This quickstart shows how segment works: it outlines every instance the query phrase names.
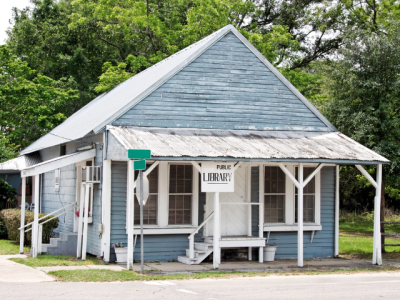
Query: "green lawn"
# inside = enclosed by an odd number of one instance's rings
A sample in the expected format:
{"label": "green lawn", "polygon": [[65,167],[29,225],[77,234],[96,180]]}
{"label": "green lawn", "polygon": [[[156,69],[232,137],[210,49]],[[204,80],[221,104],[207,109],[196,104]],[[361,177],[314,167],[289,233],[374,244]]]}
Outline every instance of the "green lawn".
{"label": "green lawn", "polygon": [[95,256],[87,255],[85,262],[72,256],[64,256],[58,255],[60,256],[50,255],[38,255],[36,259],[31,258],[33,257],[23,258],[15,258],[9,259],[15,262],[20,263],[32,267],[41,267],[64,266],[76,266],[93,265],[104,264],[103,260],[98,260]]}
{"label": "green lawn", "polygon": [[385,267],[374,269],[360,269],[356,268],[347,270],[327,268],[320,268],[317,270],[297,269],[265,272],[240,272],[236,271],[232,272],[221,271],[211,272],[201,272],[193,274],[184,274],[162,275],[146,274],[142,276],[140,273],[129,271],[95,270],[97,269],[85,270],[70,270],[52,271],[48,273],[55,276],[61,281],[68,282],[98,282],[133,281],[169,280],[186,280],[193,279],[216,278],[249,277],[261,276],[280,275],[284,276],[295,275],[311,275],[334,274],[365,273],[371,273],[393,271],[400,271],[399,267],[393,266],[385,266]]}
{"label": "green lawn", "polygon": [[[8,255],[19,254],[19,243],[17,243],[13,241],[7,240],[0,240],[0,255]],[[29,251],[30,247],[24,247],[24,251],[25,253],[29,253]]]}

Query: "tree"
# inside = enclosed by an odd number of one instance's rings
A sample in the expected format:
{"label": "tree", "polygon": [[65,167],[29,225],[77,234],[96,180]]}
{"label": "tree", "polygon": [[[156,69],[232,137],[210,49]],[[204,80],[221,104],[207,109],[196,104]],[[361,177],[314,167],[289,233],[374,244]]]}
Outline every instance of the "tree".
{"label": "tree", "polygon": [[[400,199],[400,88],[400,28],[398,24],[384,34],[379,34],[362,31],[358,31],[350,35],[345,47],[341,52],[342,60],[332,63],[331,73],[332,83],[331,88],[332,100],[327,107],[328,117],[340,131],[369,148],[389,159],[392,163],[383,167],[383,187],[381,196],[384,209],[385,199],[385,194],[392,199]],[[363,186],[368,188],[370,184],[364,181]],[[374,173],[375,168],[370,168],[369,172]],[[358,184],[363,182],[359,179]]]}
{"label": "tree", "polygon": [[[0,117],[0,136],[7,139],[9,146],[9,150],[19,150],[25,147],[52,129],[66,119],[64,112],[69,104],[72,103],[79,97],[78,92],[68,87],[68,82],[59,81],[55,81],[50,78],[40,74],[30,68],[27,64],[11,54],[9,47],[3,44],[0,48],[0,102],[1,106]],[[17,149],[13,149],[13,145],[18,145]]]}

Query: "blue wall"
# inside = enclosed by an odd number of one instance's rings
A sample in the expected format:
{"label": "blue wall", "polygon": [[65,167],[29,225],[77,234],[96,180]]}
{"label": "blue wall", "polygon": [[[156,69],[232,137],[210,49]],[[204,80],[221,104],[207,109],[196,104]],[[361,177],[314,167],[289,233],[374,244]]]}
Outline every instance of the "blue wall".
{"label": "blue wall", "polygon": [[[127,168],[127,162],[112,161],[111,167],[112,173],[111,208],[111,244],[121,242],[127,247],[126,220],[126,208]],[[167,261],[176,260],[179,255],[185,255],[185,251],[189,246],[188,235],[176,234],[172,235],[144,235],[144,256],[146,261]],[[205,193],[200,193],[199,202],[199,224],[203,221],[205,198]],[[140,260],[140,235],[138,235],[134,251],[134,260]],[[110,261],[116,261],[115,250],[111,247]],[[196,236],[197,241],[202,240],[202,230]]]}
{"label": "blue wall", "polygon": [[7,176],[7,180],[8,184],[9,184],[16,189],[17,194],[19,195],[20,183],[21,185],[22,181],[21,177],[19,173],[14,173],[10,174],[0,174],[0,178],[4,180],[6,180],[6,176]]}
{"label": "blue wall", "polygon": [[[322,231],[315,231],[313,241],[311,244],[311,232],[304,232],[304,237],[303,241],[304,245],[304,258],[319,258],[334,257],[334,212],[335,190],[335,167],[323,167],[321,171],[321,219]],[[269,242],[277,245],[276,258],[297,258],[297,232],[271,232]],[[258,202],[258,181],[259,171],[258,167],[252,167],[252,202]],[[253,224],[253,235],[258,235],[258,206],[253,206],[252,214]],[[264,233],[264,237],[267,238],[267,233]],[[253,254],[258,255],[255,251]]]}
{"label": "blue wall", "polygon": [[198,128],[241,129],[264,130],[295,130],[318,131],[330,131],[324,123],[318,118],[233,34],[229,33],[212,46],[191,63],[114,122],[113,125]]}

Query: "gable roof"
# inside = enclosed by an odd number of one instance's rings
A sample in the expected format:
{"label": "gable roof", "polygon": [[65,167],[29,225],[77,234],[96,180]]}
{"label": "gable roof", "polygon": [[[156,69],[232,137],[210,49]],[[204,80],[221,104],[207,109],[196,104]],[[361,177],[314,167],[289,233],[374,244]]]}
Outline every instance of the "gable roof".
{"label": "gable roof", "polygon": [[23,150],[20,154],[25,154],[78,139],[83,137],[90,133],[99,133],[109,124],[123,114],[142,100],[157,88],[181,70],[228,33],[231,32],[241,40],[266,66],[278,78],[332,131],[337,131],[335,127],[269,62],[233,25],[228,25],[214,33],[158,63],[120,84],[110,91],[97,97],[85,106],[71,116],[61,124]]}

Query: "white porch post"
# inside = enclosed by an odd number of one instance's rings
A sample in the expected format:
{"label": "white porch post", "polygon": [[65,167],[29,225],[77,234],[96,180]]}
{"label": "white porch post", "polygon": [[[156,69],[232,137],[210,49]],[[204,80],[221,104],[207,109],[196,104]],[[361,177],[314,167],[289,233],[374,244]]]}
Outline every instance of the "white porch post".
{"label": "white porch post", "polygon": [[360,165],[355,165],[360,171],[371,183],[376,189],[376,195],[374,201],[374,224],[373,247],[373,258],[372,263],[380,265],[382,264],[381,243],[380,219],[380,204],[381,200],[382,178],[382,164],[377,164],[377,176],[376,181],[372,178],[368,172]]}
{"label": "white porch post", "polygon": [[338,257],[339,255],[339,199],[340,201],[339,194],[339,190],[340,176],[339,171],[340,173],[340,167],[338,164],[336,167],[336,180],[335,199],[335,253],[335,257]]}
{"label": "white porch post", "polygon": [[219,229],[220,217],[220,213],[219,208],[220,210],[219,199],[219,192],[214,193],[214,222],[213,243],[213,253],[214,251],[213,259],[213,268],[216,269],[219,267],[220,258],[220,254],[219,239],[220,239],[219,235],[220,231]]}
{"label": "white porch post", "polygon": [[298,194],[298,217],[297,215],[298,221],[298,265],[299,267],[303,267],[303,164],[299,163],[299,176],[298,183],[299,181]]}
{"label": "white porch post", "polygon": [[40,195],[39,185],[40,181],[39,176],[41,175],[35,175],[35,188],[34,201],[35,199],[34,206],[34,222],[32,228],[32,243],[33,253],[32,257],[36,259],[38,252],[37,246],[38,248],[38,229],[39,231],[38,225],[39,205],[39,193]]}
{"label": "white porch post", "polygon": [[103,216],[103,235],[102,233],[103,259],[108,263],[110,259],[110,241],[111,219],[111,160],[103,160],[103,187],[102,194]]}
{"label": "white porch post", "polygon": [[82,238],[83,226],[83,222],[84,214],[83,216],[84,207],[85,191],[86,187],[86,183],[82,183],[81,185],[80,192],[80,197],[79,216],[78,232],[77,249],[77,258],[81,258],[82,256]]}
{"label": "white porch post", "polygon": [[134,161],[129,159],[128,164],[128,175],[127,196],[128,206],[127,204],[128,210],[128,244],[127,265],[127,269],[129,270],[133,269],[133,251],[134,219]]}
{"label": "white porch post", "polygon": [[[264,227],[264,166],[260,164],[259,169],[259,237],[263,239],[263,234],[264,230],[263,225]],[[263,247],[259,247],[259,263],[263,263]]]}
{"label": "white porch post", "polygon": [[382,164],[378,164],[377,167],[377,173],[376,184],[377,182],[376,194],[374,204],[374,233],[373,248],[374,246],[373,253],[373,264],[383,265],[382,264],[381,241],[380,220],[381,200],[382,178]]}
{"label": "white porch post", "polygon": [[85,192],[85,196],[84,215],[84,220],[83,233],[82,252],[82,260],[86,260],[87,243],[88,225],[89,204],[89,198],[90,192],[93,193],[93,188],[92,190],[93,184],[91,183],[87,183],[86,185]]}
{"label": "white porch post", "polygon": [[[25,226],[25,212],[26,194],[26,177],[23,177],[22,180],[22,189],[21,194],[22,192],[21,199],[21,227]],[[25,228],[22,228],[20,231],[20,254],[23,254],[24,252],[23,245],[24,247],[24,236]]]}

